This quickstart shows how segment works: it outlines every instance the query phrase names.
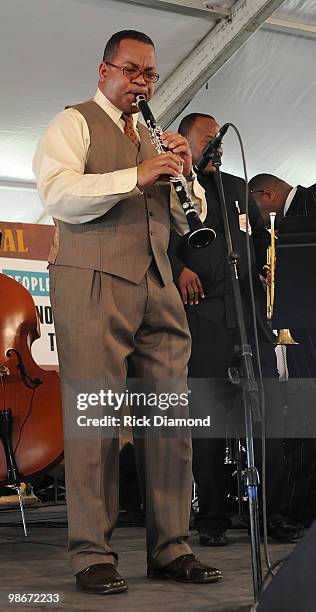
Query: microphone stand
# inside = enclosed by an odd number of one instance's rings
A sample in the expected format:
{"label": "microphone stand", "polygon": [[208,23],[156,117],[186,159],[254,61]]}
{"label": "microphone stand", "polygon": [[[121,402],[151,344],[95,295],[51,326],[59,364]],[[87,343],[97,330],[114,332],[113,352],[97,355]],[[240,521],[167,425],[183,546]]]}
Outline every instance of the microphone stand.
{"label": "microphone stand", "polygon": [[221,157],[218,151],[215,151],[212,157],[212,162],[216,170],[216,180],[220,198],[220,205],[222,214],[230,275],[236,312],[237,322],[240,338],[240,349],[243,362],[242,378],[234,369],[229,369],[229,377],[232,383],[240,385],[242,392],[244,412],[247,456],[247,468],[245,472],[245,483],[247,487],[249,504],[250,524],[251,552],[254,596],[256,604],[259,600],[262,583],[262,571],[260,545],[260,536],[258,502],[258,492],[259,476],[254,461],[253,426],[253,416],[260,421],[258,388],[254,373],[251,347],[248,342],[245,324],[237,265],[239,256],[233,249],[231,234],[220,168],[221,164]]}
{"label": "microphone stand", "polygon": [[[6,460],[8,484],[13,486],[18,495],[20,509],[24,532],[25,536],[27,536],[27,532],[23,502],[21,494],[21,478],[17,466],[12,445],[12,423],[13,421],[11,408],[0,410],[0,439],[2,442]],[[5,373],[10,373],[5,371],[5,366],[0,366],[0,378]]]}

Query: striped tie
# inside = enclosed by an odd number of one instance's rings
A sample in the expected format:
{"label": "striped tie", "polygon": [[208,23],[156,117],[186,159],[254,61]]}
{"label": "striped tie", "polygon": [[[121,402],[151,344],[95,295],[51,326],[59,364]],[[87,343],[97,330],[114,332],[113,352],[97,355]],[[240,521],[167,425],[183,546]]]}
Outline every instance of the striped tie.
{"label": "striped tie", "polygon": [[134,123],[132,114],[122,113],[122,119],[125,121],[124,132],[133,144],[136,146],[137,150],[139,150],[140,144],[140,142],[137,136],[136,132],[134,128]]}

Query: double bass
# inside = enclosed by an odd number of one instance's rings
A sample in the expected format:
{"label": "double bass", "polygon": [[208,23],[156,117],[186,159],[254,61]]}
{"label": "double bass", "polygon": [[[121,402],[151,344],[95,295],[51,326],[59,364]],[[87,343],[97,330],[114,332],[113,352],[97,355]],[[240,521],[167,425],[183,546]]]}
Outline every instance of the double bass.
{"label": "double bass", "polygon": [[48,469],[61,460],[63,453],[63,430],[61,396],[59,377],[56,371],[47,371],[39,367],[33,359],[31,351],[32,344],[40,335],[39,317],[31,294],[18,282],[4,274],[0,274],[0,438],[0,483],[12,484],[18,487],[21,482]]}

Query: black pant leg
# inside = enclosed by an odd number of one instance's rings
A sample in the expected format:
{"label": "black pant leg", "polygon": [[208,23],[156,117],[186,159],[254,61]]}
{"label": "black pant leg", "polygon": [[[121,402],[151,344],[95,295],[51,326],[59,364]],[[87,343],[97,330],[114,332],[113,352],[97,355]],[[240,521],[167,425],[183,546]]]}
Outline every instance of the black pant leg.
{"label": "black pant leg", "polygon": [[199,513],[195,518],[195,526],[199,531],[209,533],[213,531],[218,532],[226,530],[231,524],[227,510],[227,506],[225,496],[225,475],[224,470],[225,440],[218,438],[211,439],[205,438],[193,438],[193,474],[197,486],[198,492]]}
{"label": "black pant leg", "polygon": [[[233,348],[233,332],[226,327],[224,321],[219,324],[215,324],[195,314],[193,308],[187,308],[187,315],[192,337],[192,351],[189,363],[189,378],[200,378],[209,379],[209,395],[207,399],[209,412],[212,416],[212,405],[216,397],[221,399],[225,411],[225,403],[229,402],[230,395],[236,392],[227,381],[227,371],[232,362]],[[230,527],[230,520],[227,510],[225,486],[224,460],[225,456],[226,440],[222,438],[193,438],[193,474],[198,489],[199,513],[196,517],[195,524],[198,530],[209,533],[222,531]]]}

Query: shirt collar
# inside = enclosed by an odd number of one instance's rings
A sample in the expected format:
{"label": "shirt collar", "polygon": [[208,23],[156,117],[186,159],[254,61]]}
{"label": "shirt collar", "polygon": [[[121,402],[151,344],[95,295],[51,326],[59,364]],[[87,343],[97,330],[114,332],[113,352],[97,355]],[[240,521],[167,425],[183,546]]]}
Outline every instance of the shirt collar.
{"label": "shirt collar", "polygon": [[283,214],[285,217],[291,204],[293,200],[297,190],[297,187],[293,187],[295,188],[292,188],[288,195],[284,206]]}
{"label": "shirt collar", "polygon": [[[96,93],[93,99],[110,117],[117,126],[122,118],[122,113],[123,111],[119,109],[108,100],[101,90],[98,88]],[[137,124],[139,113],[134,113],[132,114],[135,130]]]}

